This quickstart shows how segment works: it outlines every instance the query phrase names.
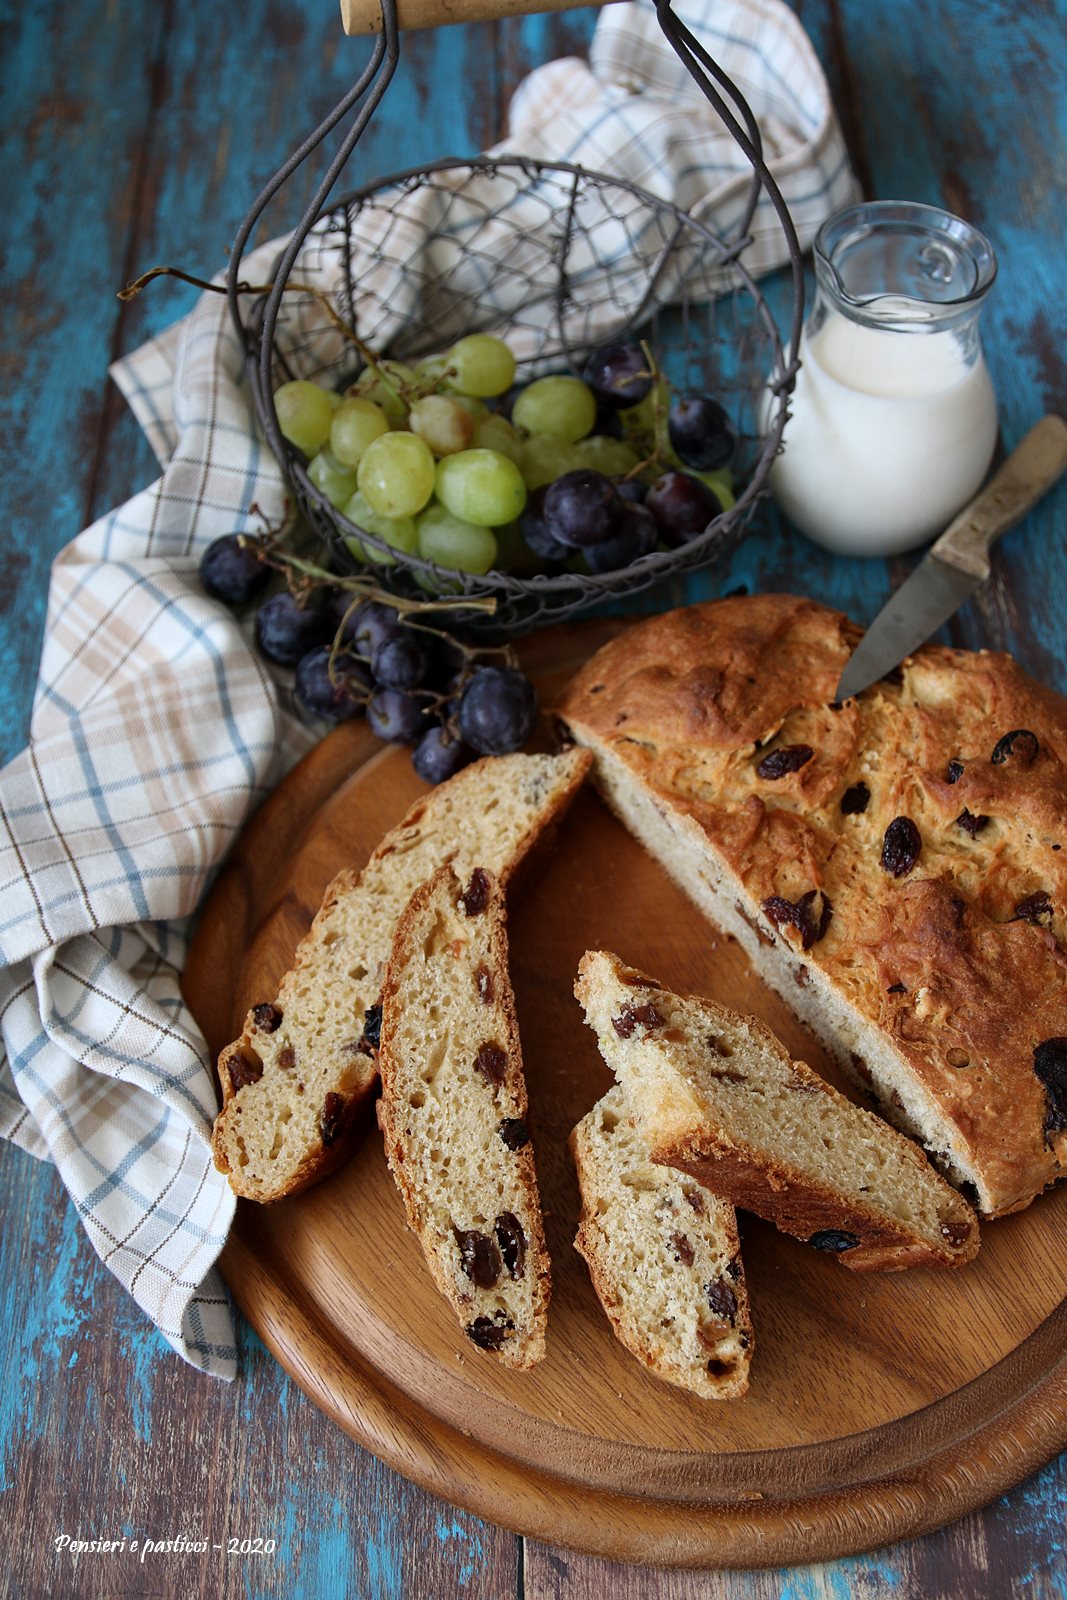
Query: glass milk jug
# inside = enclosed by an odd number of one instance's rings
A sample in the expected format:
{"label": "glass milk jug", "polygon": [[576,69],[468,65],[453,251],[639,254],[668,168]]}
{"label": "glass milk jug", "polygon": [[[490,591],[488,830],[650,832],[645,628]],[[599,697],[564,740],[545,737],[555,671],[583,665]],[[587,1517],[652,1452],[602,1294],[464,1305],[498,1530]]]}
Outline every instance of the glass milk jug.
{"label": "glass milk jug", "polygon": [[843,210],[823,225],[813,246],[817,296],[799,345],[801,363],[780,455],[769,480],[776,499],[789,519],[816,542],[840,554],[886,556],[912,548],[940,533],[980,487],[991,461],[997,433],[996,401],[980,345],[978,319],[997,270],[990,242],[969,224],[937,208],[912,203],[876,202]]}

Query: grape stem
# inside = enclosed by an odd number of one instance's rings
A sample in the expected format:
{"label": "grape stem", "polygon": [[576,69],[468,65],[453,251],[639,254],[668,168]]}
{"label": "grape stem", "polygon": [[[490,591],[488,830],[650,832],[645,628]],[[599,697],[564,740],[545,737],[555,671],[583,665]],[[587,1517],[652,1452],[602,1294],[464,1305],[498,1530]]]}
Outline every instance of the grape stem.
{"label": "grape stem", "polygon": [[[400,404],[409,405],[403,393],[382,369],[380,357],[356,334],[354,329],[340,316],[326,291],[302,282],[289,281],[285,284],[283,292],[300,292],[308,294],[320,304],[334,327],[358,350],[366,365]],[[160,277],[171,277],[206,291],[221,294],[227,293],[225,285],[214,283],[170,265],[159,265],[144,273],[116,294],[123,303],[134,300],[150,282]],[[261,295],[271,293],[275,284],[253,285],[241,280],[236,287],[239,294]]]}
{"label": "grape stem", "polygon": [[[238,534],[239,545],[255,550],[260,561],[273,570],[283,573],[295,598],[304,599],[318,587],[340,588],[353,595],[334,634],[326,667],[330,681],[335,687],[339,684],[338,657],[345,654],[369,663],[369,657],[346,646],[344,639],[345,628],[354,610],[365,601],[376,601],[405,616],[407,627],[445,640],[460,651],[464,659],[459,682],[448,693],[434,697],[428,709],[437,712],[462,689],[471,676],[473,663],[483,655],[502,655],[509,666],[518,664],[510,646],[474,648],[444,631],[413,619],[428,612],[479,609],[492,613],[496,607],[495,599],[442,598],[437,600],[412,600],[387,592],[362,576],[340,577],[299,556],[276,548],[291,520],[287,511],[282,523],[276,529],[255,502],[249,507],[250,514],[258,517],[266,531],[260,535]],[[370,696],[355,696],[348,686],[347,696],[365,708]],[[452,719],[448,719],[449,731],[458,738]]]}
{"label": "grape stem", "polygon": [[650,439],[645,429],[631,439],[636,448],[651,448],[648,454],[625,474],[624,481],[628,483],[634,478],[640,478],[651,467],[663,467],[670,463],[670,442],[665,425],[664,400],[660,384],[670,390],[670,380],[665,373],[661,373],[646,339],[641,339],[641,353],[648,364],[648,372],[653,382],[651,389],[651,401],[653,405],[653,427]]}
{"label": "grape stem", "polygon": [[[470,646],[454,636],[426,624],[409,619],[406,625],[413,629],[446,639],[467,657],[475,658],[486,655],[499,655],[504,657],[508,665],[518,666],[517,657],[511,645],[490,646],[486,645]],[[390,597],[388,604],[394,604],[394,600]],[[455,601],[452,604],[460,604],[463,602]]]}
{"label": "grape stem", "polygon": [[311,580],[304,588],[327,586],[351,591],[358,600],[373,600],[385,604],[403,615],[443,611],[460,611],[479,610],[491,615],[496,609],[496,598],[455,597],[426,600],[414,600],[385,591],[366,578],[333,574],[314,563],[288,552],[278,552],[263,536],[242,534],[237,537],[243,547],[255,549],[261,560],[272,569],[287,573],[292,570]]}
{"label": "grape stem", "polygon": [[642,340],[640,346],[648,362],[653,381],[652,388],[652,399],[654,454],[657,459],[661,459],[666,452],[667,444],[663,398],[659,380],[662,376],[647,341]]}
{"label": "grape stem", "polygon": [[[405,625],[409,628],[446,641],[461,652],[464,661],[457,680],[447,691],[438,693],[423,691],[418,698],[426,701],[424,715],[440,715],[449,737],[459,741],[460,735],[455,714],[444,715],[448,702],[457,700],[473,674],[477,660],[486,655],[503,655],[508,665],[517,666],[517,660],[510,646],[475,648],[438,629],[413,621],[409,618]],[[345,611],[331,645],[327,666],[330,682],[336,687],[339,682],[338,658],[346,654],[370,665],[371,656],[344,643],[344,632],[349,619],[363,597],[357,596]],[[347,696],[365,708],[373,696],[370,692],[362,697],[353,694],[350,687],[346,686]]]}

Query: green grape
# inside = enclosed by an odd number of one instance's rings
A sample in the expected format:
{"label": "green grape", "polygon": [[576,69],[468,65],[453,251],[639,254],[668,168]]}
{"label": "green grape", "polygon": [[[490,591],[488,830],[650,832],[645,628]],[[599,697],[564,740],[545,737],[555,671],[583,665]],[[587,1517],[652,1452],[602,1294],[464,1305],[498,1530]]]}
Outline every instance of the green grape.
{"label": "green grape", "polygon": [[373,440],[388,431],[389,424],[385,414],[379,406],[364,397],[349,397],[343,401],[334,415],[330,432],[330,449],[340,464],[350,468],[356,468],[366,449]]}
{"label": "green grape", "polygon": [[433,454],[424,440],[411,433],[389,431],[371,442],[361,458],[358,469],[358,488],[379,515],[395,518],[411,517],[425,506],[433,495],[435,479]]}
{"label": "green grape", "polygon": [[334,390],[325,390],[331,408],[335,413],[342,402],[342,396]]}
{"label": "green grape", "polygon": [[470,447],[475,427],[471,416],[455,397],[441,394],[423,397],[413,404],[409,417],[411,431],[424,440],[436,456],[442,456],[455,453]]}
{"label": "green grape", "polygon": [[637,450],[642,459],[652,454],[655,446],[655,430],[656,408],[658,404],[665,450],[661,454],[660,459],[673,465],[675,458],[667,437],[667,419],[671,396],[671,384],[662,374],[656,378],[648,395],[635,406],[621,410],[619,416],[625,437]]}
{"label": "green grape", "polygon": [[531,491],[581,466],[582,462],[574,445],[549,435],[536,435],[524,441],[522,448],[521,463],[522,474],[527,487]]}
{"label": "green grape", "polygon": [[497,543],[497,555],[494,565],[496,569],[520,577],[528,577],[544,570],[544,563],[530,550],[522,536],[520,523],[515,521],[494,529],[494,533]]}
{"label": "green grape", "polygon": [[523,454],[523,440],[517,429],[505,418],[496,414],[490,414],[476,424],[473,437],[474,447],[491,449],[506,456],[521,467]]}
{"label": "green grape", "polygon": [[[412,554],[416,551],[418,536],[416,525],[412,517],[392,518],[378,514],[362,493],[357,491],[343,508],[343,514],[348,520],[368,533],[375,534],[394,549],[405,554]],[[348,537],[345,542],[353,556],[359,561],[374,565],[393,565],[395,559],[354,537]]]}
{"label": "green grape", "polygon": [[274,393],[274,403],[282,435],[309,456],[314,455],[329,437],[333,412],[327,391],[307,380],[293,380],[280,386]]}
{"label": "green grape", "polygon": [[566,376],[549,376],[534,381],[518,395],[512,408],[512,421],[531,434],[547,434],[571,443],[578,441],[591,432],[596,420],[596,401],[590,388],[579,379]]}
{"label": "green grape", "polygon": [[503,394],[513,383],[515,372],[515,359],[507,346],[501,339],[485,334],[472,334],[458,341],[448,353],[449,361],[455,369],[455,376],[451,381],[453,387],[462,393],[470,396],[489,398]]}
{"label": "green grape", "polygon": [[594,435],[578,442],[573,448],[580,457],[582,464],[598,471],[609,477],[623,477],[637,466],[640,459],[631,446],[624,441],[600,435]]}
{"label": "green grape", "polygon": [[379,361],[376,368],[368,368],[351,388],[349,393],[370,399],[381,408],[394,428],[406,420],[409,402],[404,398],[406,392],[419,387],[417,375],[408,365],[392,360]]}
{"label": "green grape", "polygon": [[434,503],[425,509],[418,519],[418,555],[440,566],[478,575],[484,574],[496,564],[497,542],[490,528],[474,525],[455,516],[442,505]]}
{"label": "green grape", "polygon": [[450,392],[450,398],[465,410],[476,425],[490,415],[489,409],[483,400],[458,393]]}
{"label": "green grape", "polygon": [[496,526],[513,520],[524,510],[526,490],[520,470],[509,458],[491,449],[471,449],[443,458],[436,466],[436,490],[438,498],[454,516],[479,526]]}
{"label": "green grape", "polygon": [[683,468],[708,486],[716,496],[724,512],[731,509],[737,501],[733,489],[733,477],[731,469],[727,467],[704,472]]}
{"label": "green grape", "polygon": [[414,370],[418,386],[423,393],[437,392],[453,374],[450,357],[446,353],[425,358],[417,363]]}
{"label": "green grape", "polygon": [[356,490],[356,473],[354,469],[344,467],[334,456],[328,448],[324,448],[316,454],[308,469],[308,476],[335,508],[342,508]]}

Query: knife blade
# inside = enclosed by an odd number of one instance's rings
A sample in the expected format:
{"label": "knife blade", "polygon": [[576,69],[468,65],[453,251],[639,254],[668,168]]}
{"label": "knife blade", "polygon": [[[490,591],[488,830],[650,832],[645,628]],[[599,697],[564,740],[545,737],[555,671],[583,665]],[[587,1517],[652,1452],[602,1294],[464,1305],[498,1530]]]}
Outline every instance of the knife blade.
{"label": "knife blade", "polygon": [[956,517],[876,617],[848,661],[837,687],[837,703],[856,695],[897,667],[938,629],[990,575],[989,549],[993,541],[1016,525],[1067,469],[1067,422],[1051,413],[1036,423],[976,498]]}

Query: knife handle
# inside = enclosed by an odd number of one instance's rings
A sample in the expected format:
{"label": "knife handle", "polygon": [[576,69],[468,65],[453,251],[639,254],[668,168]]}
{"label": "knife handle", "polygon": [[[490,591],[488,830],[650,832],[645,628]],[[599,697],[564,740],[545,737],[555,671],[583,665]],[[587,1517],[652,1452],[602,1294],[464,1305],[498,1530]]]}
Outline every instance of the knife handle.
{"label": "knife handle", "polygon": [[1051,413],[1033,426],[978,495],[955,519],[933,545],[930,553],[983,580],[990,576],[989,549],[994,540],[1015,526],[1067,469],[1067,422]]}

